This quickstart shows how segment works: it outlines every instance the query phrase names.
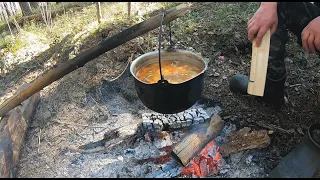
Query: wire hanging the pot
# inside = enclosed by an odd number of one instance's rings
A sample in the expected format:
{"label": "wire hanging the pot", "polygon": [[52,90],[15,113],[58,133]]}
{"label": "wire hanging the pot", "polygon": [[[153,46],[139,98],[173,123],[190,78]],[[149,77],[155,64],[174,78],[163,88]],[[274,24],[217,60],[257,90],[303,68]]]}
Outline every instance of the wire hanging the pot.
{"label": "wire hanging the pot", "polygon": [[158,49],[159,53],[158,58],[159,62],[160,78],[159,82],[162,83],[166,82],[165,81],[164,78],[162,74],[161,61],[161,47],[162,33],[162,29],[163,19],[165,15],[165,11],[163,10],[162,9],[162,14],[160,22],[159,33],[159,37],[158,44],[159,42]]}
{"label": "wire hanging the pot", "polygon": [[[162,34],[162,30],[163,20],[166,14],[166,12],[163,8],[160,22],[159,32],[158,47],[159,56],[158,54],[159,63],[160,77],[159,83],[165,84],[163,83],[168,83],[168,81],[164,79],[162,72],[161,59],[161,48]],[[170,44],[168,49],[172,49],[171,31],[171,27],[169,22],[169,42]]]}
{"label": "wire hanging the pot", "polygon": [[[146,107],[156,112],[166,114],[171,114],[181,112],[189,108],[196,103],[199,99],[204,86],[204,74],[208,65],[204,58],[197,54],[187,50],[177,49],[173,46],[174,44],[171,39],[171,27],[169,22],[169,35],[164,40],[169,43],[169,48],[161,49],[162,42],[163,24],[166,20],[166,13],[163,8],[158,17],[160,22],[158,42],[158,51],[156,50],[144,54],[135,59],[130,66],[130,71],[134,78],[135,88],[139,98]],[[198,72],[197,76],[187,79],[179,81],[169,82],[170,78],[174,78],[172,74],[179,76],[179,72],[173,70],[178,67],[166,69],[167,65],[177,65],[177,62],[187,63],[198,68]],[[142,73],[140,73],[138,78],[138,72],[143,69],[147,69]],[[152,66],[151,70],[144,67],[148,67]],[[174,63],[169,63],[174,60]],[[152,80],[148,79],[150,76]],[[160,72],[160,79],[159,75]]]}

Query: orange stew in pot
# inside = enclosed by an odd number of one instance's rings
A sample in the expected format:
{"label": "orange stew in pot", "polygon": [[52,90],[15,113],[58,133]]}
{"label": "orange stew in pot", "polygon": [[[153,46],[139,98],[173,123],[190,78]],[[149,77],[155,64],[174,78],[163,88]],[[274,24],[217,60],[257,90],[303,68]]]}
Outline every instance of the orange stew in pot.
{"label": "orange stew in pot", "polygon": [[[162,61],[161,64],[162,74],[165,80],[172,84],[178,84],[184,82],[193,78],[197,76],[202,70],[198,67],[191,63],[185,61],[169,60],[165,60],[167,61]],[[159,64],[158,62],[154,62],[141,68],[137,73],[136,75],[139,80],[147,84],[151,84],[156,83],[160,80],[160,75]]]}

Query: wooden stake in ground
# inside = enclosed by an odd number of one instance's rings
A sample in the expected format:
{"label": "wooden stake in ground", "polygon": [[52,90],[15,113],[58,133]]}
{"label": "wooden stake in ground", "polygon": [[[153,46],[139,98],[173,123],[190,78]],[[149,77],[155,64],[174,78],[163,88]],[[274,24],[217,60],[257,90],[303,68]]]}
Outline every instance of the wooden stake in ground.
{"label": "wooden stake in ground", "polygon": [[171,153],[174,159],[175,159],[184,166],[186,166],[201,150],[221,132],[224,126],[224,122],[221,118],[220,116],[216,115],[211,118],[210,122],[201,124],[198,125],[197,129],[191,131],[195,131],[186,137],[179,143],[174,147]]}
{"label": "wooden stake in ground", "polygon": [[131,2],[128,2],[128,18],[130,18],[131,14],[130,16],[131,12]]}
{"label": "wooden stake in ground", "polygon": [[249,83],[247,92],[252,95],[259,96],[263,96],[264,94],[265,85],[267,70],[268,65],[268,61],[270,45],[270,29],[269,29],[264,36],[261,43],[259,47],[256,47],[256,43],[254,39],[252,46],[252,55],[251,66]]}
{"label": "wooden stake in ground", "polygon": [[96,2],[97,13],[98,21],[99,25],[101,22],[101,17],[102,19],[101,10],[100,2]]}
{"label": "wooden stake in ground", "polygon": [[[146,33],[160,26],[160,18],[162,15],[162,13],[158,15],[131,27],[121,32],[114,36],[102,41],[97,45],[84,52],[80,53],[77,57],[64,63],[39,77],[33,81],[30,85],[21,91],[15,94],[0,105],[0,117],[4,116],[5,114],[31,96],[53,82],[63,77],[67,74],[83,66],[88,62],[93,59],[110,50],[117,47],[122,44]],[[163,19],[163,24],[166,24],[188,13],[192,9],[190,5],[185,4],[181,4],[166,11],[166,15]]]}

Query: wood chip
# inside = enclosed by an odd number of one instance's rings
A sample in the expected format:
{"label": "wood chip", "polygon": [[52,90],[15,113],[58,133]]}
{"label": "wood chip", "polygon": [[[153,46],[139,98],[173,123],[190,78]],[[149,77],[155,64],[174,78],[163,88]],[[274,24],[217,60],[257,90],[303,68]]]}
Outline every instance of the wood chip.
{"label": "wood chip", "polygon": [[268,131],[264,130],[256,131],[251,131],[251,129],[247,127],[244,128],[239,130],[240,131],[232,132],[230,133],[227,138],[227,143],[221,146],[220,147],[220,152],[223,157],[226,157],[232,154],[245,150],[252,149],[259,149],[267,147],[271,142],[270,138],[268,135]]}

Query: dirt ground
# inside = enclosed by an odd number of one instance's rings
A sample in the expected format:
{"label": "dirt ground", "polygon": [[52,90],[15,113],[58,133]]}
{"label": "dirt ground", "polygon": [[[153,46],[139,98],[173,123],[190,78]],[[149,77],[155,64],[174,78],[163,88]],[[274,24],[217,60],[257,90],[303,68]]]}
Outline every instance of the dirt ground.
{"label": "dirt ground", "polygon": [[[216,16],[219,11],[218,3],[198,3],[199,8],[187,16],[173,22],[173,40],[179,48],[186,49],[200,53],[204,57],[210,60],[209,67],[205,75],[205,88],[202,95],[220,103],[224,120],[236,124],[238,129],[245,126],[257,129],[269,129],[265,126],[276,126],[271,135],[271,145],[259,151],[265,154],[264,160],[269,166],[267,172],[271,171],[288,152],[297,145],[306,132],[309,125],[318,121],[320,113],[319,108],[319,80],[320,74],[318,57],[304,54],[302,50],[295,42],[295,38],[293,36],[287,46],[287,56],[285,60],[287,65],[287,78],[285,92],[289,103],[279,111],[258,102],[251,96],[242,96],[231,92],[228,86],[228,79],[235,74],[240,72],[248,75],[250,70],[251,44],[247,39],[246,32],[246,20],[231,22],[228,30],[222,27],[213,27],[210,23],[219,21]],[[103,132],[121,125],[127,125],[131,123],[126,116],[126,112],[118,112],[110,113],[111,107],[105,106],[101,100],[97,99],[97,94],[109,94],[101,89],[106,80],[114,78],[124,69],[131,54],[134,53],[134,59],[145,52],[151,51],[156,44],[157,34],[155,30],[118,47],[88,63],[83,67],[67,75],[60,80],[53,83],[41,91],[41,101],[38,106],[33,122],[28,132],[26,144],[22,152],[18,177],[77,177],[76,173],[81,171],[78,166],[76,171],[61,157],[66,147],[74,145],[79,145],[101,139]],[[1,87],[6,87],[4,92],[0,93],[2,100],[10,95],[19,85],[30,81],[43,71],[40,66],[22,74],[20,79],[12,84],[8,83],[14,81],[10,74],[1,78]],[[112,25],[85,39],[80,51],[84,50],[99,42],[103,36],[110,37],[128,27],[128,24],[121,23]],[[31,61],[37,61],[41,64],[45,63],[49,54],[61,51],[61,45],[69,40],[67,36],[64,41],[52,46],[32,59]],[[57,61],[62,62],[67,59],[68,50],[65,54],[61,54]],[[139,108],[143,109],[143,106],[137,105],[134,107],[128,107],[130,112],[135,112]],[[126,96],[134,97],[134,89],[125,92]],[[257,9],[257,4],[252,3],[249,8]],[[226,3],[222,6],[233,7],[232,3]],[[89,127],[99,125],[107,128],[95,128]],[[191,28],[190,21],[197,22]],[[116,118],[111,118],[117,114],[122,114]],[[111,163],[101,159],[101,163]],[[188,30],[181,28],[190,25]],[[195,21],[202,18],[205,22]],[[98,160],[100,155],[95,155]],[[229,17],[235,19],[239,17]]]}

